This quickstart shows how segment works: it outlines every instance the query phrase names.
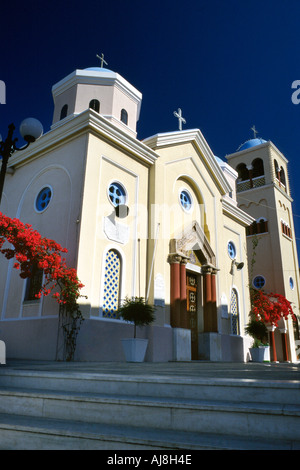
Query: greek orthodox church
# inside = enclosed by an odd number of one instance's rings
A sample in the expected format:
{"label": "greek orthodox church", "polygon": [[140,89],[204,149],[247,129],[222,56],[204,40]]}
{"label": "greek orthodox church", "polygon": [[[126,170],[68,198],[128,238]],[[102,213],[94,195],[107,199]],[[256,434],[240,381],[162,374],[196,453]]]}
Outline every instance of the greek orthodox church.
{"label": "greek orthodox church", "polygon": [[[152,362],[203,360],[212,361],[248,361],[252,340],[245,333],[250,311],[249,282],[257,289],[264,288],[284,294],[293,304],[295,314],[299,316],[299,272],[286,159],[272,142],[256,138],[247,142],[224,160],[215,156],[199,129],[190,129],[156,134],[142,141],[138,140],[136,128],[140,115],[142,94],[118,73],[102,67],[74,71],[53,86],[54,113],[51,129],[24,151],[15,153],[10,160],[1,205],[2,213],[32,225],[41,235],[56,241],[69,250],[66,256],[68,266],[76,268],[80,280],[84,285],[79,305],[85,319],[78,334],[75,361],[125,361],[121,339],[133,337],[133,326],[116,317],[116,310],[126,297],[143,297],[155,307],[155,320],[152,325],[138,329],[138,336],[149,340],[145,360]],[[54,360],[57,354],[58,304],[50,296],[37,299],[34,295],[43,279],[21,279],[10,260],[0,259],[0,338],[5,342],[8,358]],[[277,361],[296,361],[297,325],[285,320],[275,332]],[[253,278],[248,278],[253,236],[258,234],[260,239]],[[180,124],[183,119],[179,109],[177,114]]]}

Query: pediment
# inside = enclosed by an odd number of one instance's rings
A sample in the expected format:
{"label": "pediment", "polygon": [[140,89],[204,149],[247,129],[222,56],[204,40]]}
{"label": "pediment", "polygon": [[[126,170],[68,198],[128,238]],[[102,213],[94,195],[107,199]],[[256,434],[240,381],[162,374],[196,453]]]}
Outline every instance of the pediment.
{"label": "pediment", "polygon": [[199,129],[192,129],[184,131],[164,133],[155,135],[144,140],[143,143],[148,146],[159,154],[160,148],[172,147],[184,144],[190,143],[194,148],[198,154],[199,158],[201,159],[221,193],[224,195],[233,190],[232,189],[225,176],[213,153],[203,135]]}
{"label": "pediment", "polygon": [[209,264],[215,266],[216,262],[216,258],[214,252],[211,247],[209,242],[202,228],[197,221],[193,221],[183,232],[177,234],[174,238],[170,240],[170,254],[175,254],[182,255],[187,258],[190,259],[192,251],[196,259],[201,265],[205,265]]}

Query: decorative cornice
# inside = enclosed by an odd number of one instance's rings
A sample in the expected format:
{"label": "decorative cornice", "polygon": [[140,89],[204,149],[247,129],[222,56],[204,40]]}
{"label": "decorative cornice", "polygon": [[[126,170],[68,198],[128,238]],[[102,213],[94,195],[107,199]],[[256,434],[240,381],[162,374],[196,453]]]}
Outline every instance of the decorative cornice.
{"label": "decorative cornice", "polygon": [[192,129],[188,130],[157,134],[148,138],[143,140],[146,145],[155,150],[160,148],[172,146],[190,142],[193,143],[203,158],[206,164],[214,175],[214,178],[220,189],[223,194],[229,193],[232,189],[223,173],[202,133],[199,129]]}
{"label": "decorative cornice", "polygon": [[224,199],[223,198],[222,203],[223,212],[230,217],[233,218],[244,225],[244,226],[248,226],[252,224],[255,220],[254,218],[236,206],[231,204],[228,200]]}
{"label": "decorative cornice", "polygon": [[17,167],[49,151],[50,149],[61,145],[67,141],[85,133],[92,131],[95,134],[112,142],[117,146],[128,152],[145,163],[152,165],[158,157],[154,151],[141,142],[115,126],[102,116],[91,109],[87,109],[82,113],[67,121],[63,124],[53,129],[44,135],[24,151],[16,153],[11,157],[9,166]]}

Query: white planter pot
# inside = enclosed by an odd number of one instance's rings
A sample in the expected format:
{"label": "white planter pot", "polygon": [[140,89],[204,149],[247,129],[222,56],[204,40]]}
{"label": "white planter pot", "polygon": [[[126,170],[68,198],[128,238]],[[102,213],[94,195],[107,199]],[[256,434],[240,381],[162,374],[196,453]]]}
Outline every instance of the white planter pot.
{"label": "white planter pot", "polygon": [[125,357],[127,362],[143,362],[144,360],[148,344],[148,339],[132,338],[128,338],[130,339],[122,339],[123,351],[124,349]]}
{"label": "white planter pot", "polygon": [[270,361],[270,347],[268,346],[260,346],[257,348],[251,348],[249,349],[251,356],[253,362],[259,362]]}

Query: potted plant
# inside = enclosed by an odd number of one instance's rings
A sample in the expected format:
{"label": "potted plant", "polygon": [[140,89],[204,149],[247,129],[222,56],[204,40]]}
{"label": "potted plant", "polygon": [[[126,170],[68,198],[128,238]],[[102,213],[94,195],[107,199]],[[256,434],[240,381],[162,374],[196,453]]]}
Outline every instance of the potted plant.
{"label": "potted plant", "polygon": [[142,327],[151,324],[155,318],[154,314],[155,308],[147,303],[143,297],[130,298],[126,297],[122,305],[117,312],[117,316],[123,318],[125,321],[134,323],[134,334],[133,338],[122,339],[122,342],[127,362],[143,362],[144,360],[148,344],[148,339],[142,339],[136,337],[137,326]]}
{"label": "potted plant", "polygon": [[259,362],[270,361],[270,350],[269,346],[267,342],[268,335],[268,331],[266,326],[261,320],[251,319],[246,328],[245,327],[245,332],[251,336],[254,340],[252,347],[249,349],[251,356],[253,362]]}

